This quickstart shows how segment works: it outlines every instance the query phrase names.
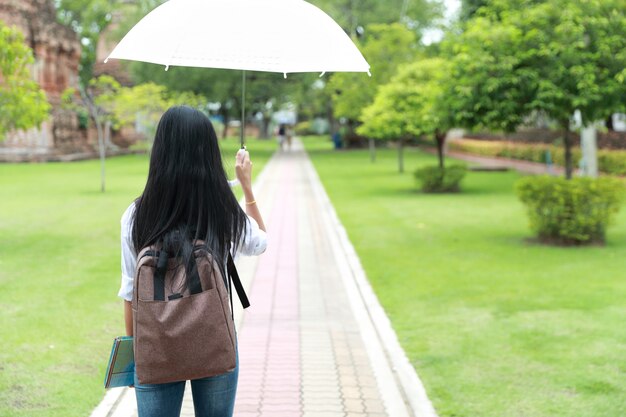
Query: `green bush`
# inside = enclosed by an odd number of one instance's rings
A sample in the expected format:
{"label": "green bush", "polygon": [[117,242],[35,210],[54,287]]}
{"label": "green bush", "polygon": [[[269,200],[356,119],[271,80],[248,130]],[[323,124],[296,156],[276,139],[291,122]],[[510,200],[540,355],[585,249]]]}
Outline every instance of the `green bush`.
{"label": "green bush", "polygon": [[298,123],[297,123],[295,127],[295,131],[296,135],[300,136],[309,135],[315,134],[312,127],[313,127],[311,121],[303,121]]}
{"label": "green bush", "polygon": [[463,165],[450,165],[443,170],[438,166],[429,166],[417,169],[414,174],[415,177],[420,185],[423,192],[431,193],[442,192],[456,192],[460,191],[460,183],[465,176],[468,169]]}
{"label": "green bush", "polygon": [[612,150],[598,150],[598,166],[601,171],[609,173],[616,175],[626,176],[626,152],[621,150],[620,151]]}
{"label": "green bush", "polygon": [[619,210],[625,189],[624,183],[620,180],[615,178],[576,178],[571,180],[546,176],[536,176],[522,178],[516,185],[516,190],[520,199],[527,207],[531,229],[537,234],[540,240],[547,243],[564,244],[575,244],[604,243],[606,230],[615,215]]}

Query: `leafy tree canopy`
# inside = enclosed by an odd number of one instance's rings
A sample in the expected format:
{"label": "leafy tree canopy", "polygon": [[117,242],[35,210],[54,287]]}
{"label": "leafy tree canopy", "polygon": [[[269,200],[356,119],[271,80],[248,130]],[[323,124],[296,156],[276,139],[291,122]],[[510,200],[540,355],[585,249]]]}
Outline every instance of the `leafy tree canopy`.
{"label": "leafy tree canopy", "polygon": [[372,102],[379,86],[389,81],[399,65],[409,62],[417,55],[417,36],[404,25],[399,23],[390,24],[372,24],[366,28],[366,35],[363,40],[357,44],[370,65],[371,78],[361,73],[336,73],[332,75],[328,84],[328,88],[331,93],[334,106],[335,117],[343,117],[353,120],[358,120],[363,108]]}
{"label": "leafy tree canopy", "polygon": [[0,130],[0,140],[4,139],[7,132],[14,129],[26,129],[37,126],[47,119],[50,107],[44,92],[32,78],[30,67],[34,61],[32,51],[25,43],[22,33],[18,29],[6,27],[0,20],[0,81]]}
{"label": "leafy tree canopy", "polygon": [[526,0],[518,8],[506,9],[506,0],[493,0],[489,7],[481,8],[481,15],[468,24],[465,32],[449,40],[448,49],[454,57],[452,78],[456,81],[450,93],[454,98],[457,122],[464,126],[485,126],[500,129],[512,130],[532,111],[543,112],[563,124],[568,123],[576,108],[581,111],[585,122],[603,119],[606,114],[623,109],[626,96],[625,70],[626,66],[626,2],[622,0],[582,0],[578,2],[563,0],[548,0],[541,2]]}
{"label": "leafy tree canopy", "polygon": [[487,6],[480,9],[476,18],[467,23],[465,32],[458,35],[451,35],[447,45],[453,64],[451,78],[455,80],[448,92],[452,109],[459,125],[470,128],[480,126],[511,131],[515,129],[527,115],[536,112],[546,115],[560,124],[564,133],[566,178],[571,178],[573,170],[572,145],[569,133],[571,116],[579,109],[585,124],[604,118],[607,114],[622,111],[626,104],[626,0],[582,0],[575,2],[564,0],[522,0],[518,7],[508,8],[509,0],[491,0]]}
{"label": "leafy tree canopy", "polygon": [[424,134],[431,134],[438,130],[444,132],[450,128],[451,119],[450,114],[446,107],[443,85],[448,77],[448,65],[446,60],[441,58],[432,58],[418,61],[402,66],[391,80],[380,88],[373,103],[364,109],[361,117],[363,124],[357,128],[357,132],[364,135],[380,139],[392,139],[406,137],[414,137]]}

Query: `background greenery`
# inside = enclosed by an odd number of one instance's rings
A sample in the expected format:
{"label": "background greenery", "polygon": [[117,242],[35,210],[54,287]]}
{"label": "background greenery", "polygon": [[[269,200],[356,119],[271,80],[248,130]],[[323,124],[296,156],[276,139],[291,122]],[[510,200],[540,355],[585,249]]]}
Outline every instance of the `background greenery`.
{"label": "background greenery", "polygon": [[31,67],[34,62],[32,50],[24,42],[24,36],[20,31],[12,27],[8,27],[0,20],[0,143],[5,137],[6,133],[15,129],[27,129],[32,126],[41,124],[47,117],[50,107],[45,94],[41,88],[32,78]]}
{"label": "background greenery", "polygon": [[[523,160],[541,163],[546,163],[546,151],[550,152],[552,163],[563,166],[564,162],[564,150],[560,147],[554,145],[542,144],[531,144],[497,141],[486,141],[466,139],[451,141],[448,149],[457,151],[470,153],[483,156],[494,157],[500,157]],[[597,151],[598,161],[598,167],[601,172],[614,175],[626,175],[626,151],[622,150],[606,149],[600,149]],[[578,161],[582,156],[581,150],[578,146],[572,149],[573,160]]]}
{"label": "background greenery", "polygon": [[[119,288],[119,223],[122,213],[143,188],[147,174],[148,160],[146,154],[112,158],[107,161],[108,190],[105,194],[99,191],[99,161],[40,164],[0,164],[0,323],[0,336],[3,348],[0,352],[0,416],[37,416],[64,417],[88,415],[105,394],[102,383],[113,337],[124,333],[122,302],[116,295]],[[250,140],[255,172],[259,172],[274,150],[275,142]],[[238,147],[238,140],[230,139],[221,143],[229,174],[234,176],[234,155]]]}
{"label": "background greenery", "polygon": [[395,168],[396,156],[394,150],[380,150],[375,164],[370,163],[367,151],[333,152],[327,139],[317,138],[305,142],[324,185],[357,251],[368,277],[387,313],[411,362],[416,368],[440,417],[617,417],[626,415],[626,342],[626,282],[623,278],[626,253],[626,210],[620,211],[615,227],[609,229],[606,247],[564,248],[532,244],[523,205],[516,198],[513,185],[521,176],[513,172],[497,173],[469,172],[463,183],[463,194],[420,194],[411,173],[415,168],[433,163],[436,158],[413,149],[406,151],[407,174],[398,175]]}

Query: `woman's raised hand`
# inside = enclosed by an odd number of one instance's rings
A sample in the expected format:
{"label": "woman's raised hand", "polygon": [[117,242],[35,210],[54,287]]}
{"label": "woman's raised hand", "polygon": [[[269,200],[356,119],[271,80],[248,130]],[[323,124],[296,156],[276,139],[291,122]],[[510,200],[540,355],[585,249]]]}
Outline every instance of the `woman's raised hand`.
{"label": "woman's raised hand", "polygon": [[246,202],[245,207],[247,215],[255,220],[261,230],[266,231],[266,229],[253,192],[251,184],[252,170],[252,163],[248,151],[244,149],[240,149],[236,155],[236,175],[242,187],[245,201]]}
{"label": "woman's raised hand", "polygon": [[240,149],[236,155],[236,163],[235,167],[236,171],[236,176],[244,190],[251,188],[252,168],[252,163],[250,159],[249,152],[244,149]]}

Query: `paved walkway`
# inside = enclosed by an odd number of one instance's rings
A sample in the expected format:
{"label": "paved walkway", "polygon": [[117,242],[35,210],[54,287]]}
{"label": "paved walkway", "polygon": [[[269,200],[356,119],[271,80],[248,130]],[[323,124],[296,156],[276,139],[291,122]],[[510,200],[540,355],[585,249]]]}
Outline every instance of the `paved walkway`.
{"label": "paved walkway", "polygon": [[[268,164],[255,185],[255,194],[262,210],[269,232],[269,245],[265,254],[257,258],[243,258],[238,261],[241,276],[250,279],[245,283],[252,306],[242,314],[241,307],[235,310],[238,328],[240,363],[240,376],[235,411],[235,417],[384,417],[435,416],[418,379],[401,349],[385,315],[365,278],[357,258],[309,160],[297,140],[293,151],[277,153]],[[133,391],[125,388],[120,396],[109,393],[93,416],[128,417],[136,415]],[[193,416],[193,407],[188,388],[183,407],[183,416]]]}
{"label": "paved walkway", "polygon": [[[565,171],[563,167],[554,165],[548,168],[547,164],[506,158],[481,156],[457,151],[448,151],[445,156],[469,162],[483,167],[495,169],[500,168],[506,168],[515,170],[522,173],[540,175],[563,175]],[[574,170],[578,173],[578,168]],[[435,151],[431,153],[436,153],[436,149]]]}

